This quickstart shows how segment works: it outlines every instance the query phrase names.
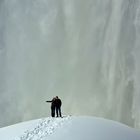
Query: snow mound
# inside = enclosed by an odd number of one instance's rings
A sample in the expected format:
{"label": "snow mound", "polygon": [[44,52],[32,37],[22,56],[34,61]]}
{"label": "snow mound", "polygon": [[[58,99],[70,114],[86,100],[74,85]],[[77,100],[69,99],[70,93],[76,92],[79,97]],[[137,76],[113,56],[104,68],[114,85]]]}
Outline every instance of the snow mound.
{"label": "snow mound", "polygon": [[19,137],[14,139],[15,140],[43,140],[41,139],[45,138],[51,134],[59,127],[63,125],[69,118],[69,117],[60,118],[56,118],[48,117],[50,118],[43,119],[42,118],[39,122],[33,129],[25,131],[23,135]]}
{"label": "snow mound", "polygon": [[73,117],[67,116],[63,118],[51,118],[51,117],[22,123],[0,129],[0,138],[3,140],[140,140],[140,132],[137,130],[117,122],[104,119],[100,118],[90,117]]}

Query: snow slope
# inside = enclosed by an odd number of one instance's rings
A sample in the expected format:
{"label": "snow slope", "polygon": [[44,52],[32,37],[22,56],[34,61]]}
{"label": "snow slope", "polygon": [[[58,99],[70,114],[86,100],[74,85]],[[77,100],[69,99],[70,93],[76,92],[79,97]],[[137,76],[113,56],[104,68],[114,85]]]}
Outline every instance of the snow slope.
{"label": "snow slope", "polygon": [[122,124],[117,122],[112,121],[99,118],[91,117],[74,117],[66,116],[68,117],[60,118],[50,118],[52,117],[41,119],[35,120],[18,124],[0,129],[0,139],[5,140],[140,140],[140,133],[139,131]]}

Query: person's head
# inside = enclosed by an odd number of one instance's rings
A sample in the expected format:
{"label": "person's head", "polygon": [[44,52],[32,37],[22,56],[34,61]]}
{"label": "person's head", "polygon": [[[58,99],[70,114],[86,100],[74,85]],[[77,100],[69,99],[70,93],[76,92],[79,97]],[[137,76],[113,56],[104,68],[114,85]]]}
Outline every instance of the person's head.
{"label": "person's head", "polygon": [[56,96],[56,99],[58,99],[58,96]]}

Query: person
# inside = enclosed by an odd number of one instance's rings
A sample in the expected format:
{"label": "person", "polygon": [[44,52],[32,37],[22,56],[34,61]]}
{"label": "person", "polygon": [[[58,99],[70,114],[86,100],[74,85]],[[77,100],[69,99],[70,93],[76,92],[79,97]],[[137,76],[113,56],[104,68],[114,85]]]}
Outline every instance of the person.
{"label": "person", "polygon": [[54,117],[55,117],[55,113],[56,105],[55,100],[56,98],[55,97],[50,101],[45,101],[51,103],[51,116]]}
{"label": "person", "polygon": [[59,97],[57,95],[55,99],[56,112],[57,117],[62,117],[61,112],[61,106],[62,104],[61,99],[57,98]]}

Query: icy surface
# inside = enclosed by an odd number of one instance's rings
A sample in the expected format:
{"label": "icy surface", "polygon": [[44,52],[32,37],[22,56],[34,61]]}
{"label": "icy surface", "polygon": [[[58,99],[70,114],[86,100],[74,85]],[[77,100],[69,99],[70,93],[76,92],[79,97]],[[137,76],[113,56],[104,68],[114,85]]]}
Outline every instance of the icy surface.
{"label": "icy surface", "polygon": [[129,127],[120,123],[100,118],[90,117],[74,117],[66,116],[68,117],[60,118],[50,118],[52,117],[31,121],[3,128],[0,129],[0,138],[3,140],[95,140],[140,140],[140,132],[137,130]]}
{"label": "icy surface", "polygon": [[140,140],[140,132],[127,126],[120,123],[103,119],[90,117],[73,117],[70,122],[66,124],[63,126],[63,130],[59,129],[59,130],[55,132],[55,135],[51,135],[48,140]]}
{"label": "icy surface", "polygon": [[25,131],[23,135],[19,137],[14,139],[15,140],[43,140],[41,139],[45,138],[54,132],[55,130],[56,129],[61,126],[62,126],[64,122],[66,122],[69,118],[70,117],[58,118],[54,118],[50,117],[50,118],[40,120],[38,123],[33,129]]}

